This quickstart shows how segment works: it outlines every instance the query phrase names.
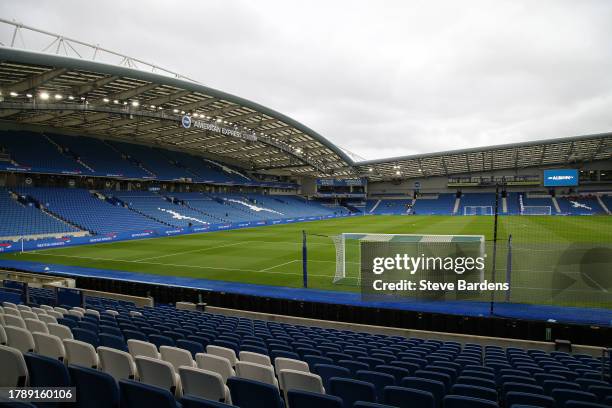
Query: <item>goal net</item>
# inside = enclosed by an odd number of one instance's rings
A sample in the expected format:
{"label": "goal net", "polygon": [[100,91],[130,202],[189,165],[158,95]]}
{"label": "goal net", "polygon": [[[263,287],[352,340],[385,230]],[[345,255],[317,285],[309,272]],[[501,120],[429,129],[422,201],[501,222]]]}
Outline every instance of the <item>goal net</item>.
{"label": "goal net", "polygon": [[[336,268],[333,283],[359,286],[362,268],[369,265],[362,265],[364,259],[374,255],[362,251],[376,252],[376,256],[380,257],[384,254],[392,257],[401,254],[416,258],[422,258],[423,262],[428,259],[468,258],[486,257],[486,246],[485,237],[481,235],[435,235],[413,234],[382,234],[360,233],[344,233],[331,237],[335,245],[336,259]],[[475,269],[471,274],[471,278],[481,282],[484,281],[484,267]],[[454,272],[450,272],[449,277],[456,277]],[[438,276],[440,280],[445,280],[446,276]]]}
{"label": "goal net", "polygon": [[523,206],[521,211],[521,215],[550,215],[552,214],[551,207],[552,206]]}
{"label": "goal net", "polygon": [[493,207],[491,206],[464,206],[464,215],[493,215]]}

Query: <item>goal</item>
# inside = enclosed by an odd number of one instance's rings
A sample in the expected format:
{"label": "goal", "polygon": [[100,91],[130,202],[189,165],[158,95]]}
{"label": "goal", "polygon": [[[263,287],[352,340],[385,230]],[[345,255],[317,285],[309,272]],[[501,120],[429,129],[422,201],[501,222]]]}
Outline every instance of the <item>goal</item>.
{"label": "goal", "polygon": [[551,206],[523,206],[521,211],[521,215],[551,215],[552,213]]}
{"label": "goal", "polygon": [[[356,285],[360,284],[362,254],[361,249],[364,243],[374,243],[387,244],[388,249],[392,252],[402,251],[416,257],[426,254],[438,257],[454,257],[459,256],[486,257],[486,244],[484,235],[435,235],[413,234],[382,234],[360,233],[343,233],[331,237],[335,245],[336,267],[333,283],[337,284]],[[477,280],[484,281],[484,268],[476,270],[479,276]]]}
{"label": "goal", "polygon": [[493,207],[491,206],[464,206],[464,215],[493,215]]}

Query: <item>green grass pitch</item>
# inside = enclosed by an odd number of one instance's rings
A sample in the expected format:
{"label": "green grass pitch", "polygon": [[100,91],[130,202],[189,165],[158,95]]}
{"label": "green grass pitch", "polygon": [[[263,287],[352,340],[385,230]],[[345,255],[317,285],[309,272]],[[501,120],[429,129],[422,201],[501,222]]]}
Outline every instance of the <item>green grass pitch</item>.
{"label": "green grass pitch", "polygon": [[[311,234],[332,235],[349,232],[420,234],[445,234],[484,235],[489,242],[493,239],[493,216],[364,216],[236,230],[43,250],[24,253],[2,254],[0,258],[56,264],[128,271],[134,272],[293,287],[302,286],[302,229]],[[610,250],[612,246],[612,217],[504,216],[499,219],[498,240],[498,281],[504,278],[508,235],[513,235],[512,301],[528,303],[554,304],[576,306],[612,307],[612,276]],[[350,283],[351,277],[341,284],[332,284],[335,268],[335,248],[330,238],[309,235],[309,284],[310,288],[356,291],[358,286]]]}

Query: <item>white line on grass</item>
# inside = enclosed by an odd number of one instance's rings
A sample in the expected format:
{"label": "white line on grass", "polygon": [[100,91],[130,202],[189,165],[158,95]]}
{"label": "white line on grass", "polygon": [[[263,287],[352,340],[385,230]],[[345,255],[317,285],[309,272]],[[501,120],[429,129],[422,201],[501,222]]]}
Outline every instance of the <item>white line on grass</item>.
{"label": "white line on grass", "polygon": [[603,287],[596,281],[592,278],[586,273],[582,273],[581,276],[583,276],[587,278],[603,291],[607,293],[608,293],[608,290]]}
{"label": "white line on grass", "polygon": [[150,260],[163,258],[190,253],[216,249],[239,245],[244,243],[242,242],[232,242],[234,243],[210,247],[200,248],[192,250],[177,252],[158,256],[135,259],[134,262],[137,262]]}
{"label": "white line on grass", "polygon": [[[250,269],[243,269],[227,267],[219,267],[196,265],[171,264],[156,262],[150,262],[130,260],[99,258],[78,256],[70,255],[48,254],[47,254],[41,256],[48,256],[74,258],[92,260],[97,260],[115,262],[132,263],[146,265],[166,266],[202,269],[222,270],[243,272],[262,273],[273,274],[290,275],[301,276],[301,273],[285,272],[262,271]],[[309,276],[324,277],[331,277],[331,275],[309,274]],[[137,271],[123,271],[126,272],[139,272]]]}
{"label": "white line on grass", "polygon": [[257,272],[264,272],[273,269],[290,264],[294,262],[298,262],[300,260],[293,260],[280,264],[276,265],[263,269],[262,269]]}

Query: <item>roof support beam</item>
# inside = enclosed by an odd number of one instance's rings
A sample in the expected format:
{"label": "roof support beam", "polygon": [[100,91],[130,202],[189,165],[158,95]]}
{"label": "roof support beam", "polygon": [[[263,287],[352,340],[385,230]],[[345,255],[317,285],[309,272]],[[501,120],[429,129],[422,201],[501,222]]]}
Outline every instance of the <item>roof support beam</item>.
{"label": "roof support beam", "polygon": [[69,70],[66,68],[58,68],[36,75],[27,78],[17,83],[8,86],[7,89],[10,91],[19,93],[28,90],[32,90],[41,86],[59,76],[67,72]]}
{"label": "roof support beam", "polygon": [[182,90],[168,95],[159,96],[159,97],[146,101],[147,106],[148,105],[161,105],[186,96],[191,94],[191,92],[186,90]]}

